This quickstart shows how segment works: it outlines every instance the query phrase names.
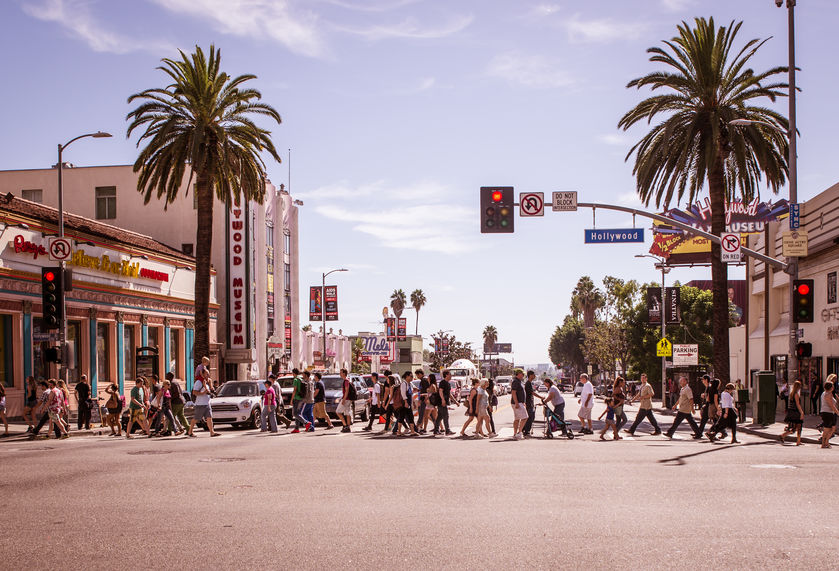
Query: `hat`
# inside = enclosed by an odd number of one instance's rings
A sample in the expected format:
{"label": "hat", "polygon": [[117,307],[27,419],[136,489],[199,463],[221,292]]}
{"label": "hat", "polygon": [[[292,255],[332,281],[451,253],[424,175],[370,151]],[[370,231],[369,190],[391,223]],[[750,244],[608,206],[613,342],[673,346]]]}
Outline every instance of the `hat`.
{"label": "hat", "polygon": [[272,373],[268,375],[268,379],[274,379],[276,378],[274,374]]}

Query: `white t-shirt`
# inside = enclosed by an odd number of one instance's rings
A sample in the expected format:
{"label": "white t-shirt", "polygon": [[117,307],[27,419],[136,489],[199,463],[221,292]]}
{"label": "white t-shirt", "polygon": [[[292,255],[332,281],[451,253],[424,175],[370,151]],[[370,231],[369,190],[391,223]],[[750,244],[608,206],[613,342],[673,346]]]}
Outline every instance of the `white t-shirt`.
{"label": "white t-shirt", "polygon": [[564,399],[559,390],[556,386],[551,386],[548,392],[548,400],[553,406],[557,406],[565,403]]}
{"label": "white t-shirt", "polygon": [[[587,381],[584,385],[582,389],[580,397],[581,399],[581,406],[590,408],[593,407],[593,386],[591,382]],[[592,396],[587,405],[586,406],[587,396]]]}
{"label": "white t-shirt", "polygon": [[721,408],[734,408],[733,400],[733,396],[727,391],[723,391],[721,394]]}
{"label": "white t-shirt", "polygon": [[372,406],[378,406],[381,390],[381,386],[377,381],[372,388]]}
{"label": "white t-shirt", "polygon": [[[195,406],[210,406],[210,397],[209,392],[205,394],[198,394],[195,400]],[[204,390],[204,383],[200,380],[196,380],[193,386],[193,391],[198,392]]]}

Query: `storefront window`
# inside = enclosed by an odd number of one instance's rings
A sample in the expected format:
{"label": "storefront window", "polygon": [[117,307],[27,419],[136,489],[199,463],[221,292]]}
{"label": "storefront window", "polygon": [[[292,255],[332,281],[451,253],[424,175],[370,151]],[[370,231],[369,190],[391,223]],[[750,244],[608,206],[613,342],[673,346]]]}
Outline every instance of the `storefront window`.
{"label": "storefront window", "polygon": [[179,343],[179,336],[180,330],[176,329],[170,329],[170,371],[175,374],[176,377],[180,377]]}
{"label": "storefront window", "polygon": [[134,346],[135,332],[133,326],[125,325],[123,332],[123,365],[124,377],[126,380],[130,380],[134,379],[135,373],[135,353]]}
{"label": "storefront window", "polygon": [[159,349],[160,345],[159,340],[159,333],[160,329],[157,327],[148,327],[148,341],[147,346],[157,348]]}
{"label": "storefront window", "polygon": [[80,341],[81,335],[81,321],[68,321],[66,342],[67,346],[67,358],[68,378],[71,383],[75,383],[79,381],[80,375],[80,370],[79,357],[81,349]]}
{"label": "storefront window", "polygon": [[110,353],[109,349],[110,345],[110,328],[108,323],[97,323],[97,338],[96,342],[97,358],[97,372],[98,382],[104,385],[111,382],[110,375]]}
{"label": "storefront window", "polygon": [[14,352],[12,326],[12,317],[9,315],[0,315],[0,381],[4,387],[14,387],[14,379],[12,367],[12,360]]}

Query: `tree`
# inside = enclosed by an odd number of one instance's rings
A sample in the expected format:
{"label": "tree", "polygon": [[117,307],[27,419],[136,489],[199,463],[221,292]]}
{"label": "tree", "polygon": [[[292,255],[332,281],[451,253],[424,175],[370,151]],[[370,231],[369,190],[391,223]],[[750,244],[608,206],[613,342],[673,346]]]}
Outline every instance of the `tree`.
{"label": "tree", "polygon": [[494,345],[497,341],[498,334],[495,326],[489,325],[485,327],[485,328],[482,334],[483,338],[484,348],[484,353],[493,353]]}
{"label": "tree", "polygon": [[598,309],[603,306],[604,302],[603,294],[594,284],[589,276],[583,276],[578,281],[577,285],[572,293],[571,304],[570,308],[576,320],[582,315],[584,328],[589,328],[593,326],[595,321],[595,314]]}
{"label": "tree", "polygon": [[584,329],[582,323],[578,318],[571,316],[566,316],[562,326],[557,326],[549,342],[548,352],[552,362],[556,364],[561,363],[563,367],[569,367],[578,371],[585,370],[585,358],[581,350]]}
{"label": "tree", "polygon": [[130,96],[127,103],[140,102],[139,106],[129,113],[126,119],[131,121],[127,131],[129,137],[135,129],[145,128],[136,145],[146,142],[132,168],[139,173],[137,187],[147,205],[153,196],[165,200],[165,207],[176,201],[188,168],[189,179],[184,192],[188,193],[194,178],[197,203],[196,216],[196,264],[194,301],[195,323],[194,357],[197,362],[210,353],[209,317],[211,253],[214,196],[230,208],[243,200],[263,202],[266,180],[265,164],[259,154],[264,151],[280,163],[269,132],[253,123],[253,116],[266,116],[280,124],[278,111],[261,101],[261,92],[243,85],[255,75],[242,75],[232,79],[220,69],[220,51],[211,45],[207,58],[198,45],[190,56],[180,50],[181,60],[163,59],[160,68],[173,82],[165,87],[149,89]]}
{"label": "tree", "polygon": [[427,301],[425,295],[421,289],[416,289],[411,293],[410,297],[411,303],[416,312],[416,316],[415,335],[418,335],[418,318],[419,310],[425,305]]}
{"label": "tree", "polygon": [[[668,115],[632,147],[626,158],[635,153],[634,173],[638,193],[642,201],[667,208],[672,200],[693,202],[707,183],[711,207],[712,233],[718,236],[725,230],[725,203],[738,195],[747,202],[759,194],[758,186],[764,174],[767,186],[776,193],[786,181],[788,145],[786,137],[788,122],[784,116],[761,105],[787,95],[788,85],[775,79],[776,75],[788,72],[786,67],[776,67],[759,74],[747,67],[748,62],[767,40],[753,39],[733,54],[734,39],[743,22],[717,28],[712,19],[697,18],[693,29],[685,21],[678,27],[679,35],[664,43],[667,48],[649,47],[650,61],[662,64],[668,68],[631,81],[626,87],[662,89],[668,92],[644,100],[623,116],[617,125],[625,131],[643,119],[650,123],[659,113]],[[715,375],[725,383],[729,380],[727,268],[720,260],[720,245],[712,244],[711,259],[714,315],[713,324],[714,353],[713,364]],[[736,119],[747,119],[756,122],[745,128],[731,128],[730,122]]]}
{"label": "tree", "polygon": [[400,318],[404,309],[406,305],[406,296],[403,290],[399,289],[393,292],[390,299],[390,306],[393,310],[397,318]]}
{"label": "tree", "polygon": [[370,372],[371,362],[363,361],[361,355],[364,345],[361,338],[355,338],[351,344],[351,372],[358,374],[366,374]]}
{"label": "tree", "polygon": [[[435,370],[441,370],[447,367],[456,360],[461,359],[473,359],[473,351],[471,347],[471,342],[465,342],[458,341],[454,335],[450,335],[441,330],[431,336],[434,341],[438,339],[442,342],[445,338],[448,342],[448,353],[439,353],[435,351],[430,353],[431,368]],[[435,344],[433,340],[429,345],[429,346],[435,349]]]}

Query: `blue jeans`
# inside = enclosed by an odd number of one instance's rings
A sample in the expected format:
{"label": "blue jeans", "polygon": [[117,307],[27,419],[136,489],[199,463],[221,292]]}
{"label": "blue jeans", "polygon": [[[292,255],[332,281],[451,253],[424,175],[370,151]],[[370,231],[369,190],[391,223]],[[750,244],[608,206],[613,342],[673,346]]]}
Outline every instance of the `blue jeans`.
{"label": "blue jeans", "polygon": [[266,430],[270,427],[271,432],[278,432],[277,424],[276,411],[276,406],[264,406],[261,411],[261,430]]}
{"label": "blue jeans", "polygon": [[306,403],[303,408],[301,415],[307,423],[310,423],[314,427],[314,420],[313,411],[314,403]]}
{"label": "blue jeans", "polygon": [[536,412],[535,408],[527,408],[528,418],[522,430],[523,434],[531,434],[532,426],[535,420],[535,412]]}
{"label": "blue jeans", "polygon": [[297,400],[293,402],[293,411],[295,423],[295,428],[299,429],[305,425],[307,421],[302,415],[302,413],[305,403],[301,400]]}

